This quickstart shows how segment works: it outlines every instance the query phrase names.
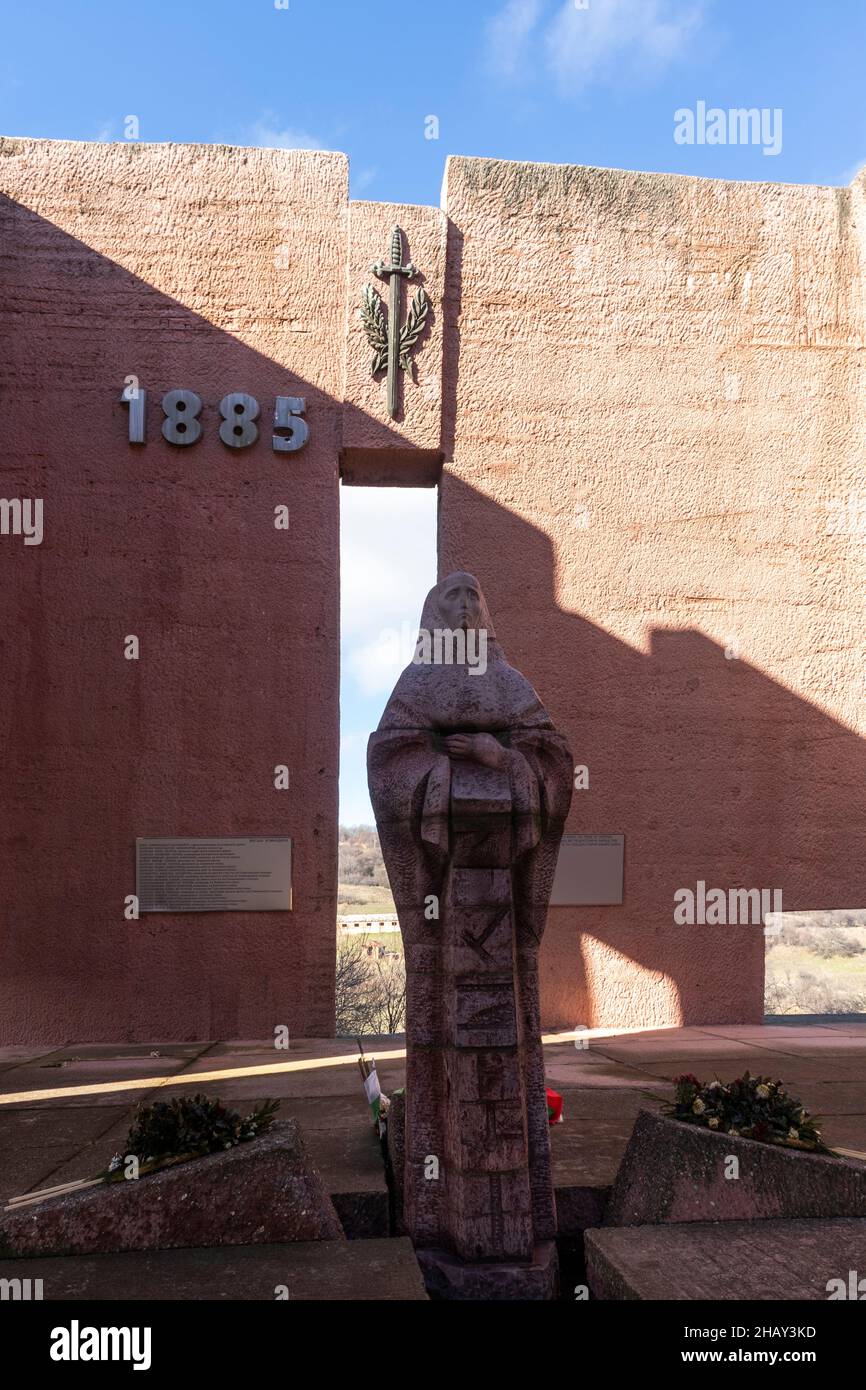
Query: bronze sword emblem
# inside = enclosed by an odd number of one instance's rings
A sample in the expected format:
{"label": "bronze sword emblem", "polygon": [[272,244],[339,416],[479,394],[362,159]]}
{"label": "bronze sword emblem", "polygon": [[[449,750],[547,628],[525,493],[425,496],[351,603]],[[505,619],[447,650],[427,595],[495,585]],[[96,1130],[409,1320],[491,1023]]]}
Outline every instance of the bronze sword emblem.
{"label": "bronze sword emblem", "polygon": [[412,297],[405,325],[401,327],[402,307],[402,281],[413,279],[418,272],[412,262],[403,263],[403,231],[396,225],[391,235],[390,262],[378,261],[371,268],[372,273],[389,281],[389,309],[386,323],[382,299],[373,285],[368,284],[363,291],[361,315],[367,338],[374,351],[371,371],[374,376],[387,366],[387,389],[388,413],[392,419],[396,418],[398,409],[398,372],[411,370],[410,354],[426,325],[430,307],[430,301],[423,286],[419,286]]}

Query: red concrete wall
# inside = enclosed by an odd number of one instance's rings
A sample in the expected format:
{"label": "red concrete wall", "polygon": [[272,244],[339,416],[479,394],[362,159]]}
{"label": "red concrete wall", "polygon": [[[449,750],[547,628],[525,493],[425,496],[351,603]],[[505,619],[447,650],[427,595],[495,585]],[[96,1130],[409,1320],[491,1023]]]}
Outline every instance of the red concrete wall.
{"label": "red concrete wall", "polygon": [[866,900],[866,717],[863,536],[828,532],[828,504],[863,486],[863,191],[744,183],[458,158],[449,161],[442,203],[450,219],[444,408],[446,459],[440,502],[440,571],[466,567],[479,575],[510,658],[532,680],[590,776],[589,790],[576,790],[568,830],[625,833],[625,894],[622,906],[552,909],[543,954],[545,1023],[629,1026],[760,1019],[765,939],[759,926],[675,926],[674,893],[684,886],[779,888],[786,910],[862,906]]}
{"label": "red concrete wall", "polygon": [[[0,151],[4,438],[0,495],[44,498],[46,536],[39,547],[0,537],[3,788],[0,839],[0,1038],[2,1042],[267,1036],[281,1023],[297,1036],[333,1033],[338,753],[338,475],[345,325],[347,162],[341,155],[287,151],[8,140]],[[124,921],[124,898],[134,891],[135,836],[288,834],[294,837],[294,911],[290,914],[160,914]],[[161,438],[161,395],[184,385],[205,401],[203,439],[192,448],[175,449]],[[218,438],[217,402],[233,389],[254,394],[262,408],[260,440],[246,451],[229,450]],[[269,427],[276,394],[306,396],[311,438],[305,450],[285,456],[272,452]],[[120,391],[129,372],[149,391],[149,443],[131,449]],[[274,507],[290,507],[289,533],[274,528]],[[125,635],[140,639],[140,660],[124,660]],[[273,787],[277,763],[290,768],[289,791]]]}
{"label": "red concrete wall", "polygon": [[[0,144],[2,496],[44,499],[43,544],[0,536],[3,791],[0,797],[0,1042],[177,1039],[332,1033],[338,758],[338,482],[432,485],[446,459],[440,498],[440,567],[479,574],[510,658],[533,682],[589,772],[590,788],[575,793],[569,830],[626,833],[625,901],[621,907],[553,909],[543,952],[545,1023],[631,1026],[759,1019],[765,940],[759,927],[675,926],[674,893],[696,885],[781,889],[785,909],[863,906],[866,718],[863,540],[848,502],[863,494],[864,191],[760,185],[466,159],[449,161],[443,210],[348,202],[345,157],[317,152],[7,140]],[[294,839],[294,913],[149,915],[126,922],[137,835],[291,834]],[[389,420],[358,321],[359,296],[398,221],[434,306],[397,421]],[[204,398],[204,438],[191,449],[173,449],[160,435],[160,395],[184,385]],[[231,452],[218,439],[217,401],[230,390],[248,390],[262,405],[259,442]],[[276,394],[306,396],[311,443],[296,455],[274,454],[268,426]],[[119,390],[130,373],[149,391],[149,444],[131,449]],[[289,766],[290,790],[274,789],[275,765]],[[123,659],[126,635],[140,638],[140,660]],[[290,507],[289,533],[273,527],[277,505]]]}

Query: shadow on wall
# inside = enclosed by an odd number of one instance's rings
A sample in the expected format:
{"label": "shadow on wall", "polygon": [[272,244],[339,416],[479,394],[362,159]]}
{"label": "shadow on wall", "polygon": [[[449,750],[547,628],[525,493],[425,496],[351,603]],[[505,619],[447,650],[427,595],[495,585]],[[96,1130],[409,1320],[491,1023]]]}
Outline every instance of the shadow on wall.
{"label": "shadow on wall", "polygon": [[865,900],[866,743],[849,729],[696,630],[652,629],[649,653],[639,652],[587,620],[558,606],[554,549],[550,536],[491,501],[447,470],[440,486],[440,576],[463,566],[478,574],[508,659],[529,677],[557,726],[569,737],[577,763],[589,768],[589,789],[575,791],[567,831],[625,833],[624,900],[622,906],[551,908],[542,954],[542,1008],[545,1027],[671,1025],[762,1021],[765,939],[761,925],[676,925],[674,893],[695,886],[781,890],[786,911],[850,907]]}
{"label": "shadow on wall", "polygon": [[[342,429],[400,446],[400,431],[361,418],[321,385],[337,372],[346,316],[341,287],[322,307],[310,333],[293,332],[293,297],[307,291],[310,271],[301,263],[276,303],[259,303],[254,258],[235,268],[177,252],[168,263],[174,284],[224,322],[238,322],[285,351],[274,361],[18,202],[0,197],[0,264],[5,348],[0,363],[4,418],[3,496],[44,499],[44,540],[36,547],[8,535],[0,539],[0,666],[3,672],[4,789],[0,809],[0,1041],[8,1043],[266,1037],[286,1025],[292,1037],[333,1035],[339,732],[338,476]],[[212,913],[124,918],[125,898],[135,890],[134,847],[136,836],[221,836],[289,833],[294,837],[294,914]],[[162,395],[184,386],[203,400],[201,440],[189,448],[175,448],[161,437]],[[252,393],[261,406],[258,441],[241,451],[219,440],[219,401],[232,390]],[[277,395],[304,396],[311,439],[299,453],[274,453],[271,424]],[[146,445],[130,447],[122,386],[131,373],[148,393]],[[331,254],[344,281],[345,225],[321,237],[322,263]],[[110,236],[133,236],[125,204]],[[123,658],[128,634],[139,637],[140,659]],[[275,789],[276,765],[289,767],[289,791]],[[274,527],[277,506],[289,506],[289,532]]]}
{"label": "shadow on wall", "polygon": [[[26,208],[0,199],[5,343],[0,367],[5,413],[2,495],[45,498],[45,540],[32,548],[4,536],[0,545],[0,656],[6,773],[0,817],[0,892],[4,906],[0,983],[3,1042],[271,1037],[277,1024],[312,1037],[333,1032],[338,756],[338,459],[351,408],[322,387],[335,359],[330,333],[345,331],[341,301],[324,331],[295,342],[288,300],[260,308],[287,361],[262,354]],[[575,793],[568,830],[626,833],[625,901],[621,907],[552,910],[543,953],[544,1023],[625,1026],[760,1020],[765,942],[760,927],[675,926],[674,892],[694,885],[782,889],[785,910],[843,907],[862,900],[866,748],[858,736],[696,631],[655,631],[646,655],[557,605],[554,549],[550,537],[447,473],[440,495],[440,573],[467,566],[483,583],[508,658],[528,676],[590,775],[590,790]],[[133,891],[136,835],[294,834],[296,908],[291,919],[216,913],[123,920],[124,897]],[[203,397],[204,437],[190,449],[174,449],[160,437],[160,396],[183,385]],[[248,390],[262,405],[260,438],[249,450],[231,451],[218,441],[218,401],[233,390]],[[276,395],[305,396],[311,440],[297,455],[274,454],[268,424]],[[119,390],[129,372],[149,391],[148,445],[132,450]],[[453,458],[456,326],[446,373],[444,440]],[[460,256],[451,255],[446,314],[457,324]],[[238,310],[230,274],[219,309],[228,321]],[[140,637],[140,661],[123,660],[124,636]],[[274,789],[275,765],[290,766],[290,792]],[[277,505],[289,506],[289,535],[272,524]],[[300,374],[289,365],[303,355],[318,368]],[[403,436],[386,431],[398,458]]]}

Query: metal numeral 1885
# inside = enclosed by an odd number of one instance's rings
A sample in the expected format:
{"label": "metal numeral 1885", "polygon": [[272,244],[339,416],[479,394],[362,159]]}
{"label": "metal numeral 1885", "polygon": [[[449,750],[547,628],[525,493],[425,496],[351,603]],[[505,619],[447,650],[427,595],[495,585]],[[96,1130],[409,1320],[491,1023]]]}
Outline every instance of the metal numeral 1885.
{"label": "metal numeral 1885", "polygon": [[[161,434],[171,444],[182,447],[192,446],[201,438],[203,431],[201,419],[202,400],[195,392],[183,388],[167,392],[162,398],[163,421]],[[256,399],[247,393],[233,392],[224,396],[219,405],[220,422],[219,437],[228,447],[239,449],[251,446],[259,437],[260,406]],[[272,441],[272,449],[277,452],[293,452],[302,448],[309,439],[309,426],[303,418],[306,406],[305,398],[278,396],[275,401]],[[146,441],[146,391],[133,380],[125,385],[121,399],[129,409],[129,443],[143,445]]]}

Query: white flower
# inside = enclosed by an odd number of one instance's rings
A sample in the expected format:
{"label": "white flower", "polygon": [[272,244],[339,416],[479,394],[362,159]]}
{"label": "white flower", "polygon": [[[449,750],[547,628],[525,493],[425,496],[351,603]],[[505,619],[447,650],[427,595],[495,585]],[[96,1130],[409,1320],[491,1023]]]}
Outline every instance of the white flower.
{"label": "white flower", "polygon": [[770,1088],[765,1084],[759,1084],[756,1089],[756,1095],[762,1099],[767,1099],[770,1095]]}
{"label": "white flower", "polygon": [[717,1090],[722,1089],[722,1083],[717,1080],[713,1080],[708,1087],[709,1090]]}
{"label": "white flower", "polygon": [[699,1099],[695,1099],[692,1108],[694,1114],[702,1114],[706,1108],[704,1102]]}
{"label": "white flower", "polygon": [[731,1127],[728,1131],[729,1136],[738,1137],[740,1132],[737,1128]]}
{"label": "white flower", "polygon": [[711,1117],[708,1122],[710,1128],[716,1129],[719,1125],[719,1119],[716,1117]]}
{"label": "white flower", "polygon": [[798,1140],[800,1136],[799,1135],[799,1130],[793,1127],[789,1128],[788,1137],[791,1140]]}

